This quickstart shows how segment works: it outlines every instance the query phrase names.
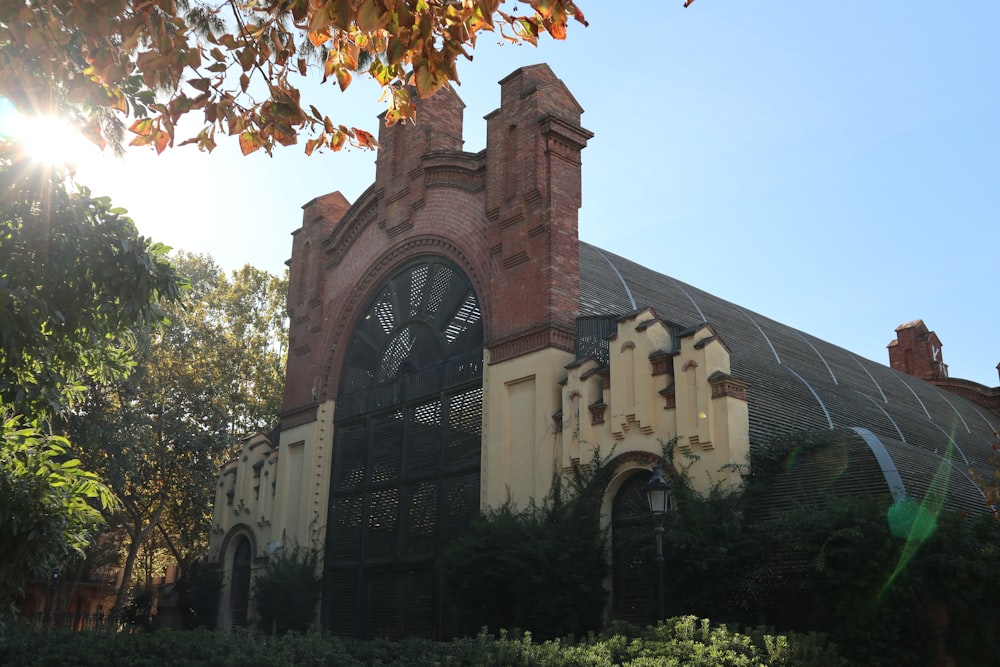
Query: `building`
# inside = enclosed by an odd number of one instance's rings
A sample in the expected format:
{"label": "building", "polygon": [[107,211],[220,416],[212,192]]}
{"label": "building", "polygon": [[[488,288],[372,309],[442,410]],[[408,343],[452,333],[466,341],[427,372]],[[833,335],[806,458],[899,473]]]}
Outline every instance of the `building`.
{"label": "building", "polygon": [[437,635],[441,605],[434,565],[443,544],[483,508],[545,497],[554,473],[601,451],[616,472],[604,495],[602,521],[613,528],[618,499],[644,485],[666,442],[675,441],[676,455],[697,454],[690,477],[702,484],[737,484],[752,470],[754,449],[780,436],[813,430],[846,429],[845,463],[836,474],[850,485],[894,496],[922,497],[939,466],[948,472],[947,506],[984,512],[983,496],[966,471],[986,464],[1000,421],[994,388],[959,395],[912,375],[925,350],[906,338],[912,327],[901,327],[895,349],[909,365],[899,370],[878,364],[578,240],[576,215],[581,204],[581,154],[592,134],[580,124],[583,109],[545,64],[519,69],[501,81],[501,106],[487,117],[487,148],[479,153],[462,152],[462,101],[448,88],[423,103],[419,125],[382,128],[375,182],[354,204],[335,191],[305,204],[302,227],[294,233],[289,292],[290,341],[283,413],[278,434],[252,436],[221,476],[216,496],[211,558],[225,569],[222,627],[244,623],[252,614],[251,573],[282,547],[298,544],[324,552],[323,626],[336,633],[363,636]]}

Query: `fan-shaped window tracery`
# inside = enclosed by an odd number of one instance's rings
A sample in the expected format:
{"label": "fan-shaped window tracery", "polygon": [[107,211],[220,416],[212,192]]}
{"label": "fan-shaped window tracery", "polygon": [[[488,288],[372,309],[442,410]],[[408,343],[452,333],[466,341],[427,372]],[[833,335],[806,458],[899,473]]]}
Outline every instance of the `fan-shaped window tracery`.
{"label": "fan-shaped window tracery", "polygon": [[333,633],[366,637],[432,636],[445,634],[446,617],[440,608],[435,563],[448,537],[457,533],[479,512],[482,393],[483,324],[477,296],[464,275],[442,259],[426,259],[407,266],[390,278],[379,290],[358,321],[348,343],[335,408],[334,452],[325,562],[324,623]]}

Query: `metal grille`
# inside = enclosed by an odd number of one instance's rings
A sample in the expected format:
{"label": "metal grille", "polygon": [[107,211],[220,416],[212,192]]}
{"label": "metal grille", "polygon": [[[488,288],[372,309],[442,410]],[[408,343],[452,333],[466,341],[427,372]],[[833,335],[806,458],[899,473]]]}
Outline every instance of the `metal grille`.
{"label": "metal grille", "polygon": [[469,391],[452,396],[449,403],[449,434],[445,452],[446,458],[445,465],[449,467],[462,466],[478,462],[480,456],[482,424],[482,386]]}
{"label": "metal grille", "polygon": [[576,321],[576,340],[577,348],[576,359],[585,359],[592,356],[606,366],[609,362],[609,338],[617,332],[617,323],[620,316],[615,315],[607,316],[579,316]]}
{"label": "metal grille", "polygon": [[343,495],[334,499],[331,509],[331,515],[334,521],[328,531],[330,547],[327,554],[335,559],[354,559],[361,551],[362,545],[363,495]]}
{"label": "metal grille", "polygon": [[620,488],[613,501],[612,526],[613,594],[614,615],[616,619],[642,625],[651,622],[655,617],[657,606],[650,594],[656,590],[655,561],[653,557],[653,524],[646,497],[645,489],[651,474],[646,471],[633,474]]}
{"label": "metal grille", "polygon": [[337,634],[370,637],[434,636],[440,629],[435,563],[449,537],[458,533],[478,514],[482,425],[482,320],[476,296],[464,276],[442,262],[434,260],[417,263],[400,271],[381,288],[352,333],[337,400],[333,468],[327,538],[323,617],[326,628]]}
{"label": "metal grille", "polygon": [[399,477],[403,432],[403,414],[398,410],[371,420],[372,437],[370,448],[371,470],[371,482],[378,483],[390,481]]}

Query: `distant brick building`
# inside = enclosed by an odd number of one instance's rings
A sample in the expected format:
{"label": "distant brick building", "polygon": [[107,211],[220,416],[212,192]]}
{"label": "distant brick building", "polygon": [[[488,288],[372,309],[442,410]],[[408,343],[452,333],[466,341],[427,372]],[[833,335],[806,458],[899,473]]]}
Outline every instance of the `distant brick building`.
{"label": "distant brick building", "polygon": [[[837,477],[889,496],[922,495],[943,460],[950,474],[947,506],[982,512],[982,495],[965,472],[985,464],[1000,417],[986,387],[979,398],[951,395],[934,385],[947,375],[934,334],[914,332],[932,350],[930,365],[901,326],[890,369],[578,240],[577,212],[581,204],[581,154],[592,134],[580,125],[582,108],[546,65],[518,69],[501,82],[501,106],[487,117],[487,148],[479,153],[462,152],[462,101],[448,88],[422,103],[419,125],[382,128],[375,183],[353,204],[336,192],[308,202],[293,241],[289,293],[290,341],[282,421],[278,435],[254,435],[221,475],[215,507],[211,557],[226,571],[222,626],[244,623],[253,613],[251,573],[282,545],[312,546],[324,552],[323,626],[336,633],[363,636],[437,636],[443,632],[435,564],[445,542],[481,510],[512,499],[522,506],[547,494],[554,473],[590,457],[593,448],[610,457],[615,474],[604,495],[602,521],[612,529],[646,479],[665,442],[676,438],[676,455],[697,455],[689,475],[700,484],[738,484],[751,469],[755,449],[782,435],[813,430],[844,429],[845,462]],[[608,616],[624,615],[629,593],[616,571]]]}

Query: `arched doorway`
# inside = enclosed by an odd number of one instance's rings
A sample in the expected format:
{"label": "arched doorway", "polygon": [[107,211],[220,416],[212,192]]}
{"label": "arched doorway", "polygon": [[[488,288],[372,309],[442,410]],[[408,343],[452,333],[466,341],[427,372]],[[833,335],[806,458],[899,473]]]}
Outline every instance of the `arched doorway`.
{"label": "arched doorway", "polygon": [[658,607],[656,599],[657,589],[653,519],[649,509],[646,490],[651,474],[649,470],[640,469],[634,472],[623,483],[614,497],[612,514],[613,612],[616,619],[638,624],[646,624],[655,620]]}
{"label": "arched doorway", "polygon": [[246,627],[248,623],[248,613],[250,593],[252,551],[249,539],[245,536],[239,536],[234,551],[231,576],[230,601],[230,627]]}
{"label": "arched doorway", "polygon": [[435,565],[448,538],[460,530],[479,512],[482,393],[483,328],[478,300],[467,278],[451,264],[438,258],[423,258],[402,268],[380,287],[357,323],[348,344],[337,397],[324,579],[323,626],[336,634],[365,637],[439,636],[443,625]]}

